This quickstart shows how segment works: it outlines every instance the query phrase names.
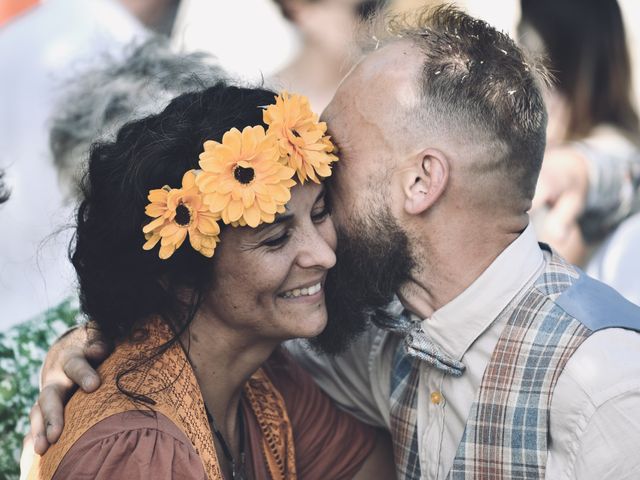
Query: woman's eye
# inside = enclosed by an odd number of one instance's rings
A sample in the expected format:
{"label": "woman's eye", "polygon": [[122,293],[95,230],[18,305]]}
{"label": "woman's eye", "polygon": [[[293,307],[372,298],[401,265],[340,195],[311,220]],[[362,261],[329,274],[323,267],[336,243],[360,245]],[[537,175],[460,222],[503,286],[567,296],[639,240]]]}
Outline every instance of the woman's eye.
{"label": "woman's eye", "polygon": [[263,245],[269,247],[277,247],[283,245],[289,237],[289,233],[285,232],[283,234],[279,235],[276,237],[265,240],[262,244]]}
{"label": "woman's eye", "polygon": [[312,211],[311,217],[314,222],[321,222],[327,218],[330,214],[331,212],[329,206],[325,204],[319,211],[313,212]]}

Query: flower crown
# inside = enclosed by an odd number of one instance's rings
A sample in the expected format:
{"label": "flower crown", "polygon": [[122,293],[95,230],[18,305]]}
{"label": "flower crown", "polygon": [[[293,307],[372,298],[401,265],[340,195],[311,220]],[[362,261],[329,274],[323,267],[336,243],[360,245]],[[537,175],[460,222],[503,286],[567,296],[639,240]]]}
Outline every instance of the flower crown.
{"label": "flower crown", "polygon": [[210,139],[204,143],[204,150],[199,157],[200,170],[189,170],[183,176],[181,188],[164,187],[149,191],[145,214],[154,219],[142,228],[146,238],[143,249],[151,250],[160,242],[159,258],[168,259],[182,245],[188,236],[191,247],[206,257],[212,257],[219,239],[220,230],[219,221],[234,226],[256,227],[262,223],[273,223],[276,214],[285,212],[285,205],[291,198],[290,190],[297,183],[293,178],[296,174],[302,185],[307,179],[320,184],[320,179],[331,176],[331,164],[338,160],[332,143],[326,133],[326,122],[318,122],[318,116],[311,110],[308,99],[304,96],[283,92],[276,97],[276,103],[263,108],[263,121],[268,127],[267,131],[261,126],[246,127],[241,131],[233,127],[223,135],[221,143]]}

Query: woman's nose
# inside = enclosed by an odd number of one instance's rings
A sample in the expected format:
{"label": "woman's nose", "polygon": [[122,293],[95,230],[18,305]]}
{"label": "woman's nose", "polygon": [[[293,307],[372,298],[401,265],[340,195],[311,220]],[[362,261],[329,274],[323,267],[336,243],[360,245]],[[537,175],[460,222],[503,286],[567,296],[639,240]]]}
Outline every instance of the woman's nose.
{"label": "woman's nose", "polygon": [[326,269],[332,268],[336,262],[335,248],[336,244],[336,233],[329,219],[326,225],[322,225],[318,228],[314,228],[313,230],[303,243],[298,259],[298,263],[301,267],[306,268],[320,267]]}

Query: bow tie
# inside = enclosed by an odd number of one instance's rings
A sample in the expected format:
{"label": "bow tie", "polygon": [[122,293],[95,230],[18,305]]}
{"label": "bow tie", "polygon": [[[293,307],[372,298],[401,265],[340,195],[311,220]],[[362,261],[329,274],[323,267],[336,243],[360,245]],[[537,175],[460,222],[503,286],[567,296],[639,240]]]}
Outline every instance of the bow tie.
{"label": "bow tie", "polygon": [[405,309],[399,310],[398,305],[393,305],[381,314],[374,315],[373,322],[379,327],[400,335],[404,335],[403,343],[406,354],[410,357],[415,358],[432,366],[446,373],[459,378],[463,373],[466,365],[446,354],[429,336],[421,327],[421,321]]}

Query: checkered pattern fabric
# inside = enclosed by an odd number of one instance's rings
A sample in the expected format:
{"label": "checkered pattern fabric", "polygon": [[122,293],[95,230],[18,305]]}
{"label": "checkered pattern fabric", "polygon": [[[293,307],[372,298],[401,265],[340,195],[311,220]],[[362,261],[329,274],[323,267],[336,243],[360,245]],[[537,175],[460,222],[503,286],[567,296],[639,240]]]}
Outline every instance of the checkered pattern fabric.
{"label": "checkered pattern fabric", "polygon": [[[547,454],[548,420],[551,397],[556,382],[566,363],[576,349],[592,332],[557,306],[554,300],[575,281],[578,275],[575,269],[553,254],[544,272],[524,295],[513,301],[502,313],[508,320],[485,372],[477,396],[471,409],[464,433],[448,478],[452,480],[471,479],[544,479]],[[393,362],[391,381],[391,425],[398,479],[420,479],[420,469],[417,436],[417,397],[419,361],[409,356],[400,341]]]}
{"label": "checkered pattern fabric", "polygon": [[394,457],[398,478],[405,479],[420,479],[420,468],[417,431],[417,389],[419,377],[419,360],[408,355],[403,342],[399,342],[394,355],[390,389],[391,394],[390,403],[390,425],[393,439],[394,451]]}

